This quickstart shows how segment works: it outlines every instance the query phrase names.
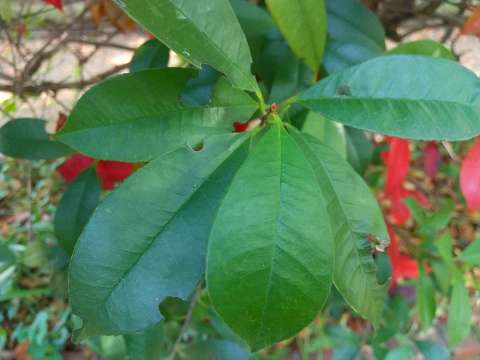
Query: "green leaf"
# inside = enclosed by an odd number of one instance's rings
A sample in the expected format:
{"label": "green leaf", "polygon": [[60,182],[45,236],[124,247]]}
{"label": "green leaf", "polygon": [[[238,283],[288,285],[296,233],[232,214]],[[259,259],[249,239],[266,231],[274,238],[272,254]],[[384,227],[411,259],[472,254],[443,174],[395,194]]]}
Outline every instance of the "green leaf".
{"label": "green leaf", "polygon": [[73,110],[63,130],[56,136],[63,142],[83,153],[99,159],[133,162],[150,160],[187,143],[196,144],[209,135],[232,132],[232,122],[248,120],[257,108],[257,104],[243,91],[232,88],[224,78],[219,82],[215,96],[206,107],[188,107],[179,102],[181,93],[193,70],[168,68],[149,70],[117,76],[95,86],[82,97]]}
{"label": "green leaf", "polygon": [[326,10],[324,0],[265,0],[274,19],[289,45],[295,54],[307,64],[314,73],[317,73],[323,56],[326,40],[327,27],[326,18]]}
{"label": "green leaf", "polygon": [[322,308],[330,292],[333,262],[333,246],[324,199],[315,178],[315,173],[299,146],[292,139],[277,119],[254,147],[246,161],[236,174],[219,210],[210,234],[207,259],[207,285],[214,308],[230,327],[244,339],[254,351],[294,335],[309,323]]}
{"label": "green leaf", "polygon": [[364,174],[366,170],[372,159],[373,153],[373,146],[371,142],[367,136],[364,131],[357,129],[345,126],[344,129],[346,137],[347,155],[348,161],[353,168],[360,174]]}
{"label": "green leaf", "polygon": [[67,253],[71,254],[75,244],[83,229],[98,203],[101,191],[99,179],[98,179],[94,168],[91,167],[78,176],[65,192],[56,210],[54,221],[54,225],[55,235],[61,245]]}
{"label": "green leaf", "polygon": [[455,202],[450,199],[444,199],[439,210],[429,217],[425,224],[428,228],[429,227],[434,230],[438,231],[444,229],[449,223],[452,217],[455,206]]}
{"label": "green leaf", "polygon": [[472,317],[472,306],[470,302],[468,290],[466,288],[462,280],[457,280],[453,286],[451,298],[448,310],[448,321],[447,325],[448,343],[450,347],[454,347],[460,344],[467,337],[470,332]]}
{"label": "green leaf", "polygon": [[56,141],[50,139],[50,135],[45,130],[46,123],[44,120],[32,118],[18,118],[8,122],[0,128],[0,153],[10,157],[34,160],[48,160],[70,155],[73,151],[68,147]]}
{"label": "green leaf", "polygon": [[470,265],[475,266],[480,266],[480,240],[475,240],[477,241],[472,242],[461,254],[458,259]]}
{"label": "green leaf", "polygon": [[313,136],[329,147],[334,150],[345,160],[347,156],[346,139],[344,129],[342,125],[327,120],[319,114],[309,111],[303,123],[301,130],[303,132]]}
{"label": "green leaf", "polygon": [[208,234],[222,197],[226,191],[236,170],[247,154],[249,133],[213,136],[205,141],[201,150],[195,151],[186,146],[162,155],[139,170],[117,187],[95,211],[77,243],[70,265],[70,299],[73,312],[84,320],[84,328],[80,336],[85,336],[103,333],[108,334],[130,333],[143,330],[158,323],[162,318],[158,305],[167,297],[187,298],[203,275]]}
{"label": "green leaf", "polygon": [[217,71],[208,65],[204,65],[198,73],[196,77],[188,81],[186,86],[181,96],[181,100],[185,105],[190,106],[203,106],[207,105],[211,98],[214,89],[216,84],[221,76],[221,74]]}
{"label": "green leaf", "polygon": [[271,103],[275,102],[279,102],[298,93],[313,84],[314,76],[310,69],[299,59],[295,56],[278,31],[272,31],[266,37],[266,43],[262,51],[261,56],[258,62],[258,73],[269,91],[268,101]]}
{"label": "green leaf", "polygon": [[422,207],[420,205],[414,197],[409,197],[402,201],[406,204],[412,214],[417,226],[420,227],[424,226],[426,221],[428,217],[426,210]]}
{"label": "green leaf", "polygon": [[221,360],[225,359],[232,360],[254,360],[254,357],[244,349],[237,344],[233,342],[222,340],[207,340],[209,341],[202,342],[189,346],[183,351],[184,355],[175,357],[176,360],[197,360],[201,359],[210,360]]}
{"label": "green leaf", "polygon": [[118,5],[145,28],[171,49],[179,54],[196,67],[207,64],[224,73],[235,86],[245,90],[259,92],[258,87],[250,70],[252,60],[246,39],[228,0],[207,0],[185,1],[163,0],[115,0]]}
{"label": "green leaf", "polygon": [[229,0],[232,6],[238,19],[242,29],[247,37],[254,37],[264,35],[276,27],[269,13],[263,8],[247,0]]}
{"label": "green leaf", "polygon": [[160,324],[142,332],[124,336],[127,354],[129,360],[159,360],[165,352],[165,332]]}
{"label": "green leaf", "polygon": [[0,273],[2,273],[10,267],[16,263],[16,258],[14,253],[13,252],[6,243],[2,242],[0,242]]}
{"label": "green leaf", "polygon": [[435,291],[432,280],[425,272],[424,268],[420,266],[420,274],[418,279],[416,288],[417,290],[417,309],[420,316],[420,321],[423,330],[429,329],[435,317],[436,307],[435,295]]}
{"label": "green leaf", "polygon": [[348,163],[332,150],[313,137],[306,134],[301,136],[292,128],[292,135],[297,143],[301,146],[315,170],[317,182],[322,190],[335,240],[335,258],[334,283],[337,288],[349,305],[362,316],[372,322],[375,327],[379,325],[383,311],[385,295],[388,288],[388,283],[379,284],[377,277],[377,269],[372,254],[372,249],[368,239],[369,235],[375,237],[379,243],[379,248],[384,248],[388,243],[388,235],[382,214],[377,203],[370,190],[363,180]]}
{"label": "green leaf", "polygon": [[413,55],[392,55],[392,56],[376,58],[328,77],[300,95],[298,101],[309,109],[320,113],[329,119],[357,128],[399,137],[423,140],[461,140],[470,138],[480,133],[480,122],[476,120],[480,115],[480,81],[475,74],[453,61]]}
{"label": "green leaf", "polygon": [[327,44],[324,61],[324,66],[329,73],[333,73],[361,63],[372,58],[380,55],[384,52],[385,46],[385,33],[382,24],[376,15],[372,12],[359,0],[327,0],[327,14],[328,36]]}
{"label": "green leaf", "polygon": [[441,43],[431,40],[418,40],[420,41],[415,41],[403,43],[392,49],[387,52],[386,55],[402,54],[417,55],[432,56],[430,57],[441,58],[456,61],[455,55],[447,48]]}
{"label": "green leaf", "polygon": [[41,240],[36,240],[29,243],[26,248],[23,254],[23,258],[22,260],[24,265],[29,268],[36,268],[44,266],[48,264],[48,249],[46,244]]}
{"label": "green leaf", "polygon": [[450,267],[454,267],[455,265],[453,256],[452,251],[453,253],[453,239],[451,235],[449,234],[443,234],[435,243],[435,245],[441,257],[446,264]]}
{"label": "green leaf", "polygon": [[152,39],[147,41],[143,44],[136,50],[134,55],[129,66],[130,72],[134,72],[147,69],[158,68],[163,68],[167,67],[169,59],[169,49],[164,45],[155,39]]}

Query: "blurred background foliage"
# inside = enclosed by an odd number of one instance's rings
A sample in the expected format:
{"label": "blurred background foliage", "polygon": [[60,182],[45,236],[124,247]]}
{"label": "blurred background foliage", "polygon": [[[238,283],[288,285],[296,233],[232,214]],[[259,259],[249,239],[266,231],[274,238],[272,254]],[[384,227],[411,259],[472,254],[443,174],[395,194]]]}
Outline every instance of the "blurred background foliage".
{"label": "blurred background foliage", "polygon": [[[480,154],[471,143],[420,143],[388,138],[333,126],[324,120],[293,114],[292,121],[299,121],[303,130],[323,139],[349,159],[357,171],[363,173],[383,206],[390,227],[392,244],[387,253],[378,253],[376,257],[380,277],[393,279],[386,305],[383,328],[375,334],[369,324],[348,310],[339,294],[333,292],[326,310],[294,339],[281,343],[256,355],[257,359],[388,359],[480,359],[480,233],[480,213],[474,199],[462,191],[459,177],[465,166],[464,156],[472,158],[468,178],[480,185]],[[69,182],[68,192],[82,181],[77,175],[92,164],[101,181],[92,192],[94,204],[118,182],[130,174],[136,168],[112,162],[96,162],[77,155],[66,160],[20,160],[1,156],[0,161],[0,359],[7,359],[252,359],[242,343],[211,309],[207,293],[197,290],[195,308],[177,299],[167,299],[160,307],[167,320],[144,334],[121,337],[99,337],[77,344],[70,337],[79,323],[69,310],[67,298],[68,236],[54,225],[58,205]],[[29,117],[46,119],[47,132],[52,133],[62,125],[78,97],[91,85],[114,74],[146,68],[185,64],[180,56],[171,53],[120,11],[111,0],[0,0],[0,125],[14,118]],[[377,15],[385,30],[387,48],[397,53],[417,53],[456,59],[476,72],[480,73],[480,4],[474,1],[364,0],[363,5],[355,0],[348,3],[367,7]],[[297,64],[279,33],[269,33],[267,43],[259,40],[266,21],[261,13],[242,13],[241,0],[232,1],[256,57],[255,70],[260,74],[270,102],[281,100],[287,91],[294,91],[305,86],[302,79],[309,78],[308,71]],[[325,73],[383,53],[382,44],[355,32],[344,34],[335,27],[344,2],[328,1],[331,44],[324,61]],[[207,102],[209,98],[209,87],[219,75],[205,67],[182,100],[191,103]],[[350,51],[346,40],[361,44],[360,50]],[[297,68],[295,81],[280,76]],[[62,211],[68,215],[74,204],[68,203]]]}

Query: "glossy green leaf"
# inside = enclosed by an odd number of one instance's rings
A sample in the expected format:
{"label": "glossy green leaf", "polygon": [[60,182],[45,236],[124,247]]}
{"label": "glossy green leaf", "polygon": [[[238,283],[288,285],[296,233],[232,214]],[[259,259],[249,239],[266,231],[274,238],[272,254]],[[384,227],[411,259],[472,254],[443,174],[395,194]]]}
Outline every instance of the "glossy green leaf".
{"label": "glossy green leaf", "polygon": [[55,213],[54,224],[55,235],[60,244],[67,253],[71,254],[75,244],[83,229],[98,203],[101,191],[99,179],[98,179],[94,168],[89,168],[81,174],[69,185],[60,202]]}
{"label": "glossy green leaf", "polygon": [[367,136],[364,131],[346,126],[344,128],[346,140],[347,153],[347,157],[348,161],[353,168],[360,174],[364,174],[366,170],[372,159],[373,153],[373,146],[371,142]]}
{"label": "glossy green leaf", "polygon": [[195,151],[186,146],[165,154],[147,164],[117,187],[95,211],[77,243],[70,265],[70,300],[73,312],[84,320],[84,328],[80,335],[129,333],[143,330],[159,322],[162,318],[158,305],[167,297],[187,298],[203,275],[207,240],[215,214],[236,170],[247,154],[249,134],[230,134],[211,137],[205,141],[201,150]]}
{"label": "glossy green leaf", "polygon": [[255,111],[258,105],[247,94],[240,90],[232,88],[223,77],[219,82],[214,97],[206,107],[187,107],[178,101],[187,81],[193,74],[192,70],[168,68],[149,70],[114,77],[95,86],[82,97],[73,110],[62,132],[57,135],[59,139],[79,151],[95,158],[102,159],[134,162],[139,161],[147,161],[187,143],[196,144],[209,135],[232,132],[234,121],[247,121]]}
{"label": "glossy green leaf", "polygon": [[472,242],[462,253],[459,257],[460,260],[468,264],[475,266],[480,266],[480,240],[475,240],[477,241]]}
{"label": "glossy green leaf", "polygon": [[450,347],[454,347],[460,344],[467,337],[470,332],[472,317],[472,306],[470,302],[469,293],[462,280],[460,279],[455,282],[453,286],[448,312],[448,321],[447,325],[448,343]]}
{"label": "glossy green leaf", "polygon": [[327,27],[326,18],[326,10],[324,0],[265,0],[274,19],[289,45],[295,54],[307,64],[314,73],[317,73],[323,56],[326,40]]}
{"label": "glossy green leaf", "polygon": [[435,289],[432,281],[429,275],[425,273],[424,267],[420,267],[420,275],[417,281],[416,291],[417,297],[417,306],[418,312],[420,316],[420,322],[423,330],[427,330],[432,324],[433,320],[435,317],[436,308],[435,293]]}
{"label": "glossy green leaf", "polygon": [[332,120],[357,128],[399,137],[426,140],[460,140],[470,138],[480,133],[480,81],[476,75],[459,64],[448,60],[412,55],[392,55],[392,56],[376,58],[328,77],[300,95],[298,101],[308,108],[319,113]]}
{"label": "glossy green leaf", "polygon": [[271,103],[281,101],[296,94],[300,91],[310,86],[314,83],[314,76],[311,70],[297,57],[292,52],[281,35],[278,31],[272,31],[266,37],[266,43],[262,51],[261,56],[258,62],[258,72],[263,82],[269,91],[268,101]]}
{"label": "glossy green leaf", "polygon": [[254,37],[264,35],[275,27],[273,20],[268,12],[263,8],[247,0],[229,0],[232,6],[238,19],[242,29],[247,37]]}
{"label": "glossy green leaf", "polygon": [[129,66],[130,72],[134,72],[142,70],[157,68],[163,68],[167,67],[169,59],[169,49],[164,45],[155,39],[152,39],[147,41],[143,44],[136,50],[134,55]]}
{"label": "glossy green leaf", "polygon": [[188,106],[203,106],[207,105],[211,98],[216,84],[221,76],[221,73],[220,73],[208,65],[204,65],[198,73],[196,77],[191,79],[187,82],[186,86],[182,93],[181,98],[182,103]]}
{"label": "glossy green leaf", "polygon": [[237,173],[221,205],[210,235],[207,260],[207,285],[214,307],[227,324],[249,344],[254,351],[294,335],[309,323],[322,308],[330,292],[333,262],[333,244],[324,199],[315,178],[316,174],[300,148],[278,121],[274,122],[252,150],[250,155]]}
{"label": "glossy green leaf", "polygon": [[70,155],[73,151],[65,145],[51,139],[45,128],[46,124],[44,120],[33,118],[18,118],[8,122],[0,128],[0,153],[10,157],[34,160],[48,160]]}
{"label": "glossy green leaf", "polygon": [[456,59],[455,55],[447,48],[441,43],[431,40],[421,40],[403,43],[402,43],[387,52],[386,55],[404,54],[415,55],[420,55],[429,56],[437,58],[442,58],[455,61]]}
{"label": "glossy green leaf", "polygon": [[227,76],[234,85],[242,89],[257,92],[258,87],[250,70],[252,61],[247,42],[237,19],[228,0],[204,0],[186,1],[164,0],[115,0],[118,5],[145,28],[170,48],[179,54],[196,67],[206,64],[210,65]]}
{"label": "glossy green leaf", "polygon": [[345,132],[342,125],[327,120],[319,114],[309,111],[303,123],[301,130],[303,132],[311,135],[315,137],[335,151],[344,159],[346,159],[347,153]]}
{"label": "glossy green leaf", "polygon": [[326,0],[328,33],[327,44],[324,60],[324,66],[329,73],[333,73],[361,63],[372,58],[382,54],[385,47],[385,33],[382,24],[376,15],[372,12],[359,0]]}
{"label": "glossy green leaf", "polygon": [[388,243],[388,235],[381,211],[372,193],[361,177],[351,168],[349,164],[334,151],[324,145],[317,139],[306,134],[301,136],[292,128],[292,135],[305,152],[316,173],[316,180],[319,184],[324,196],[332,230],[335,240],[335,258],[334,283],[341,294],[350,306],[362,316],[368,319],[377,327],[381,319],[388,282],[380,284],[377,278],[377,269],[371,253],[372,249],[368,239],[370,235],[377,239],[379,247],[384,248]]}
{"label": "glossy green leaf", "polygon": [[180,355],[175,358],[175,360],[226,360],[254,360],[254,357],[248,352],[237,344],[233,342],[222,340],[210,340],[208,341],[202,342],[188,346]]}

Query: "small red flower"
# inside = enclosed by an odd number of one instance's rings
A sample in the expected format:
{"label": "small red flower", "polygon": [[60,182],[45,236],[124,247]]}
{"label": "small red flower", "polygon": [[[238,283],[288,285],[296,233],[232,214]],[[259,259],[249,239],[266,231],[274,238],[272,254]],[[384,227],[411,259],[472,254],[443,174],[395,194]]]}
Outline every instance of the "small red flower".
{"label": "small red flower", "polygon": [[44,3],[51,5],[58,9],[58,10],[63,12],[63,4],[62,0],[43,0]]}

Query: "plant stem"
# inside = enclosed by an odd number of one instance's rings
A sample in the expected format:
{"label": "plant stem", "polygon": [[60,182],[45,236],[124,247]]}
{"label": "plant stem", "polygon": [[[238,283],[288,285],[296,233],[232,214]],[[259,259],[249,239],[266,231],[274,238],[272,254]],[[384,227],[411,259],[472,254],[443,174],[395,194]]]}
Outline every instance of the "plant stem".
{"label": "plant stem", "polygon": [[278,107],[278,113],[281,117],[288,109],[297,99],[297,95],[295,95],[291,97],[286,99],[279,104]]}
{"label": "plant stem", "polygon": [[174,360],[175,356],[177,352],[183,336],[187,330],[191,322],[194,308],[201,294],[202,287],[203,285],[203,281],[200,281],[197,286],[195,290],[191,300],[189,306],[184,322],[177,337],[172,349],[171,353],[167,356],[166,360]]}

